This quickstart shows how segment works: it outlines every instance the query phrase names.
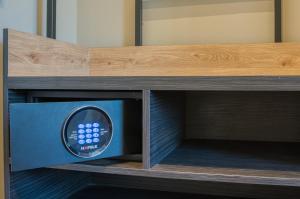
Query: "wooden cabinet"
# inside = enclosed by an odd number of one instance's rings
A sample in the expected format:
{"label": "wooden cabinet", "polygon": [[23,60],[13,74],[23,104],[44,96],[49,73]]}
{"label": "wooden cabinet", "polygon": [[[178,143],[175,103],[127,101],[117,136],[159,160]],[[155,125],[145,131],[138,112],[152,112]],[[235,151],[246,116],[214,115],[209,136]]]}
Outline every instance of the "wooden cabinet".
{"label": "wooden cabinet", "polygon": [[[87,49],[23,33],[5,30],[5,37],[5,125],[7,192],[16,198],[30,198],[42,195],[48,197],[55,193],[57,197],[65,197],[82,187],[90,185],[101,185],[120,186],[130,188],[244,197],[275,198],[297,198],[300,194],[299,124],[300,110],[300,57],[299,44],[259,44],[237,45],[137,47],[110,49]],[[85,100],[96,94],[98,99],[129,99],[137,102],[131,109],[140,111],[141,115],[136,120],[142,125],[137,129],[140,133],[139,152],[120,158],[95,160],[86,162],[65,164],[20,172],[11,172],[9,168],[10,149],[19,146],[9,145],[9,116],[8,103],[33,102],[29,100],[36,98],[42,102],[59,101]],[[132,117],[130,111],[127,116]]]}

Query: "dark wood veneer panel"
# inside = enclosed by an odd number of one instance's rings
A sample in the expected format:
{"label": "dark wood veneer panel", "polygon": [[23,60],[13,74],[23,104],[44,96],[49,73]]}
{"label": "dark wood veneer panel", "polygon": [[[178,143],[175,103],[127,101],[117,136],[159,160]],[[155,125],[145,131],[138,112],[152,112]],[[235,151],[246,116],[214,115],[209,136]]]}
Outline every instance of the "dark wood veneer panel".
{"label": "dark wood veneer panel", "polygon": [[180,143],[184,132],[184,106],[185,102],[184,100],[184,96],[178,93],[174,92],[162,92],[157,91],[151,92],[150,99],[150,155],[150,167],[158,163],[177,147]]}
{"label": "dark wood veneer panel", "polygon": [[151,121],[150,114],[151,116],[150,109],[150,97],[151,91],[149,90],[144,90],[143,93],[143,115],[142,113],[143,121],[143,165],[145,169],[149,169],[151,167],[150,158],[150,119]]}
{"label": "dark wood veneer panel", "polygon": [[58,88],[64,90],[195,90],[236,91],[300,91],[300,76],[266,77],[264,77],[9,77],[7,84],[9,89],[30,89],[28,90],[44,89],[57,90]]}
{"label": "dark wood veneer panel", "polygon": [[254,198],[269,199],[281,199],[285,198],[294,199],[298,199],[300,194],[300,190],[298,187],[278,186],[257,185],[244,183],[245,184],[233,183],[214,182],[208,181],[200,181],[179,179],[159,177],[142,177],[122,175],[94,174],[92,177],[92,183],[98,185],[133,188],[151,190],[170,191],[175,192],[208,194],[209,195],[231,196],[238,197]]}
{"label": "dark wood veneer panel", "polygon": [[76,192],[90,184],[91,180],[89,175],[80,172],[62,171],[50,169],[37,169],[39,170],[34,170],[22,172],[12,173],[11,178],[11,195],[10,193],[12,199],[25,199],[42,198],[53,199],[62,198],[66,198]]}
{"label": "dark wood veneer panel", "polygon": [[188,92],[186,100],[186,132],[185,137],[188,139],[209,139],[232,140],[255,140],[259,141],[300,142],[300,92],[227,92],[218,92]]}
{"label": "dark wood veneer panel", "polygon": [[[196,182],[216,182],[225,184],[229,183],[244,184],[250,186],[261,185],[283,187],[281,188],[288,187],[300,188],[300,183],[299,174],[300,172],[295,169],[292,171],[279,170],[289,164],[290,168],[292,164],[288,162],[284,163],[278,163],[274,166],[277,170],[258,169],[259,165],[258,163],[256,169],[252,162],[252,169],[223,167],[210,167],[203,164],[201,167],[201,162],[196,163],[192,165],[188,165],[188,160],[185,161],[184,157],[178,156],[178,163],[182,163],[182,165],[173,163],[175,162],[170,159],[175,155],[175,159],[179,153],[176,149],[160,164],[155,165],[152,169],[143,169],[142,163],[138,162],[130,162],[126,161],[122,162],[118,161],[114,162],[109,161],[105,162],[102,161],[90,163],[71,164],[53,167],[51,168],[72,171],[76,171],[89,173],[93,176],[100,174],[106,174],[121,175],[129,177],[134,176],[142,178],[156,178],[174,180],[190,180]],[[215,154],[222,154],[215,149],[212,159],[218,164],[231,164],[224,158],[219,160],[215,159],[218,156]],[[234,153],[231,153],[232,161],[239,161],[239,156]],[[272,164],[271,160],[266,161],[269,167]],[[197,157],[201,156],[200,148],[195,151],[200,153]],[[240,165],[243,163],[240,162],[235,165]],[[204,159],[208,159],[210,157],[205,157]]]}
{"label": "dark wood veneer panel", "polygon": [[[93,173],[94,183],[102,181],[100,173],[115,174],[105,178],[106,185],[113,185],[116,175],[122,175],[122,181],[119,186],[133,186],[152,189],[175,191],[184,191],[194,193],[203,193],[221,195],[252,197],[267,196],[267,198],[281,198],[286,195],[289,198],[294,198],[300,194],[299,172],[291,167],[286,167],[287,171],[271,168],[268,170],[250,169],[240,168],[233,169],[222,167],[215,169],[192,165],[160,164],[151,169],[139,162],[139,163],[118,164],[114,166],[99,164],[74,164],[55,167],[58,169],[89,173]],[[166,156],[174,154],[182,139],[176,139],[184,135],[184,122],[185,113],[190,114],[188,110],[185,112],[185,91],[176,92],[156,91],[150,93],[148,89],[143,96],[144,100],[154,99],[154,101],[147,101],[144,105],[144,111],[148,109],[149,116],[146,121],[153,119],[153,113],[160,111],[166,113],[154,118],[156,125],[162,126],[144,132],[144,136],[147,135],[152,139],[158,139],[158,144],[163,147],[168,146],[161,151],[146,151],[146,153],[153,153],[151,165],[166,161]],[[144,78],[147,83],[143,84],[143,79],[122,79],[125,83],[129,81],[129,85],[123,85],[119,82],[115,84],[105,84],[115,79],[111,78],[108,82],[104,81],[105,85],[98,82],[94,84],[89,80],[85,80],[81,90],[90,90],[87,88],[95,87],[91,90],[137,90],[142,89],[146,86],[160,88],[157,90],[182,90],[183,87],[190,88],[189,90],[239,90],[248,83],[250,83],[254,80],[250,78],[241,85],[237,82],[221,85],[222,80],[218,78],[214,80],[210,79],[195,78],[195,84],[187,80],[189,84],[185,86],[185,80],[177,82],[178,79],[170,79],[166,78],[161,82],[154,82],[156,78]],[[298,111],[297,105],[299,101],[299,94],[291,92],[280,92],[280,100],[271,103],[272,107],[281,101],[285,105],[279,106],[286,111],[281,116],[291,116],[287,122],[292,122],[292,127],[285,129],[289,131],[295,130]],[[281,86],[276,80],[274,85],[269,85],[264,83],[263,85],[250,85],[248,90],[291,90],[285,83],[289,84],[289,78],[284,80]],[[241,106],[243,97],[232,95],[238,98],[230,105],[231,99],[224,100],[220,105],[227,105],[235,107],[234,104]],[[60,78],[58,83],[55,88],[77,90],[74,85],[69,84],[69,80],[67,80],[67,85],[61,85]],[[222,92],[218,95],[207,99],[206,104],[213,104],[215,99],[223,99]],[[296,78],[292,84],[292,90],[300,90],[295,83],[299,80]],[[169,124],[173,125],[173,129],[169,125],[165,130],[162,123],[174,120]],[[297,168],[298,164],[296,154],[291,159]],[[22,100],[22,94],[19,96],[16,95],[14,101]],[[210,81],[215,81],[216,85],[207,85]],[[51,81],[45,88],[52,90],[48,85],[55,83]],[[163,138],[168,133],[176,137],[166,136],[165,141]],[[272,100],[276,98],[270,96],[265,99]],[[257,100],[254,96],[249,103]],[[144,159],[144,163],[148,161],[150,165],[150,159]],[[272,160],[277,161],[282,161],[276,157]],[[195,98],[200,100],[201,104],[202,96]],[[155,131],[164,133],[155,135]],[[211,113],[217,114],[221,112],[216,111]],[[266,157],[273,158],[268,153]],[[88,86],[88,82],[91,83],[91,87]],[[137,182],[129,182],[134,179]],[[27,81],[24,85],[29,86]],[[279,143],[278,147],[284,146]],[[187,163],[183,160],[182,164]],[[144,144],[148,142],[145,139]],[[286,155],[288,159],[291,156]],[[150,150],[150,145],[149,148],[144,150]],[[151,134],[147,133],[151,130]],[[196,111],[197,109],[189,111]],[[198,156],[193,155],[194,158]]]}
{"label": "dark wood veneer panel", "polygon": [[142,92],[140,91],[106,91],[102,92],[96,91],[62,91],[58,90],[50,91],[37,91],[33,90],[28,92],[28,96],[31,98],[47,98],[52,99],[50,98],[65,99],[115,99],[142,99]]}
{"label": "dark wood veneer panel", "polygon": [[294,186],[300,187],[300,161],[299,157],[300,151],[299,143],[283,143],[261,142],[237,141],[224,141],[190,140],[184,142],[181,146],[176,149],[157,165],[153,169],[160,171],[189,172],[196,174],[200,174],[203,173],[210,174],[218,176],[235,176],[236,180],[240,179],[240,183],[244,183],[251,178],[259,184],[272,183],[279,185]]}

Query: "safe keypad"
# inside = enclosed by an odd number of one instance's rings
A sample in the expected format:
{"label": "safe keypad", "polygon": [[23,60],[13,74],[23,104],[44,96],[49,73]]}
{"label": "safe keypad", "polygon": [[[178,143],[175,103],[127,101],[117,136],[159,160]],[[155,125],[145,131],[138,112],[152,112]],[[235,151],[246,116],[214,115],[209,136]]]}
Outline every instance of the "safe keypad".
{"label": "safe keypad", "polygon": [[99,143],[100,141],[99,137],[100,137],[99,133],[100,131],[99,126],[100,128],[100,124],[96,122],[92,123],[80,124],[79,123],[77,132],[78,136],[78,144],[82,145],[86,144]]}

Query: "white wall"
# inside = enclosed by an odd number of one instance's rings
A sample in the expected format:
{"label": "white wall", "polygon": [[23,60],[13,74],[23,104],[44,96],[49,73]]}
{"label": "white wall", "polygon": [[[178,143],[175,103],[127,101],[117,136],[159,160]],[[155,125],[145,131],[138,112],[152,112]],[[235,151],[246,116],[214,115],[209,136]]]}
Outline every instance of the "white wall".
{"label": "white wall", "polygon": [[124,46],[132,44],[133,40],[132,34],[134,31],[133,27],[134,27],[134,0],[78,0],[78,43],[85,46],[94,47],[113,47]]}
{"label": "white wall", "polygon": [[150,0],[144,2],[144,16],[143,29],[144,45],[182,44],[225,43],[274,42],[274,0],[183,0]]}
{"label": "white wall", "polygon": [[283,5],[283,40],[286,42],[300,42],[300,25],[299,21],[300,17],[300,0],[284,0],[282,1]]}
{"label": "white wall", "polygon": [[[184,44],[207,43],[229,43],[274,42],[274,9],[273,0],[162,0],[144,0],[144,21],[143,25],[144,33],[144,45],[163,44]],[[87,46],[111,46],[134,45],[134,0],[58,0],[58,5],[57,36],[59,40],[74,42],[77,41],[81,44]],[[300,41],[300,28],[299,23],[300,11],[300,0],[283,0],[283,41]],[[4,19],[0,16],[0,21]],[[1,0],[8,2],[9,0]]]}
{"label": "white wall", "polygon": [[37,4],[36,0],[0,0],[4,2],[0,6],[0,31],[0,41],[2,41],[2,29],[5,28],[11,28],[27,32],[32,32],[36,33],[37,27]]}
{"label": "white wall", "polygon": [[77,43],[77,16],[78,12],[77,8],[78,2],[77,0],[57,0],[57,13],[56,30],[57,40],[65,41],[68,42],[73,43]]}
{"label": "white wall", "polygon": [[57,39],[90,47],[117,47],[121,46],[134,45],[134,0],[57,0]]}
{"label": "white wall", "polygon": [[[0,5],[0,68],[1,66],[0,73],[1,78],[0,83],[0,89],[2,86],[2,70],[3,56],[2,58],[3,46],[2,44],[3,40],[3,28],[10,28],[26,32],[30,32],[35,33],[37,32],[37,4],[36,0],[0,0],[2,2]],[[3,112],[2,105],[0,105],[0,121],[1,120],[0,124],[1,128],[0,135],[0,189],[0,198],[4,198],[4,186],[3,179],[4,174],[3,173],[4,169],[3,160],[3,141],[2,139],[3,135],[2,114]],[[2,95],[0,98],[0,104],[2,104],[3,100]],[[1,88],[1,93],[3,92]]]}

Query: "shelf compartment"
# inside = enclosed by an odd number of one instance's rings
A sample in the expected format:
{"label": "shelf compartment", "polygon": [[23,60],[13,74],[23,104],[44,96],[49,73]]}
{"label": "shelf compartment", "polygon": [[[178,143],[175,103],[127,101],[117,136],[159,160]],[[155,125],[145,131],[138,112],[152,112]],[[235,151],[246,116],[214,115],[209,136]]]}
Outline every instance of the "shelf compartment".
{"label": "shelf compartment", "polygon": [[249,181],[245,179],[255,178],[256,183],[278,183],[281,185],[296,186],[300,186],[300,161],[299,157],[300,151],[299,143],[283,143],[261,142],[233,141],[197,140],[189,140],[184,142],[159,163],[152,168],[157,171],[170,171],[182,173],[192,173],[200,175],[216,175],[215,180],[221,180],[225,177],[236,176],[236,180],[240,183],[245,183]]}
{"label": "shelf compartment", "polygon": [[158,172],[166,172],[191,178],[195,180],[231,182],[269,185],[300,186],[300,149],[299,142],[300,96],[300,92],[244,92],[238,91],[234,92],[210,91],[202,92],[196,91],[180,92],[166,91],[152,91],[150,103],[150,159],[152,170]]}
{"label": "shelf compartment", "polygon": [[[228,183],[235,183],[253,185],[266,185],[281,186],[300,187],[300,162],[297,156],[299,151],[297,144],[293,144],[287,143],[283,144],[279,143],[232,141],[207,141],[191,140],[185,142],[174,150],[165,158],[161,162],[150,169],[144,169],[141,162],[121,160],[97,160],[89,162],[52,167],[50,168],[65,170],[79,171],[83,172],[107,174],[135,176],[164,179],[186,180]],[[293,149],[295,153],[288,153]]]}

